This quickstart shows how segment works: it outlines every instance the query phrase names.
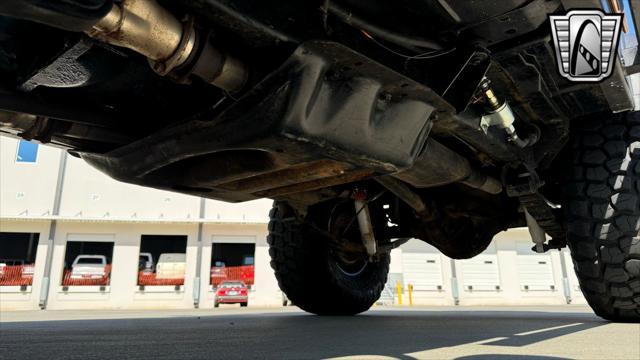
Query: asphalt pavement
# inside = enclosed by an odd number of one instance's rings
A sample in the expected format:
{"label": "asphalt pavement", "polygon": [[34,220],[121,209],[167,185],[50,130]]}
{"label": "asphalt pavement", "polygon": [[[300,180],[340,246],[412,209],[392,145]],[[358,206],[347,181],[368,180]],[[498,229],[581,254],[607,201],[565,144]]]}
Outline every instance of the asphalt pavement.
{"label": "asphalt pavement", "polygon": [[79,311],[7,312],[0,314],[0,359],[277,359],[318,359],[322,358],[363,359],[640,359],[640,324],[611,324],[593,315],[587,307],[491,308],[471,308],[465,307],[393,309],[377,308],[356,317],[318,317],[293,309],[249,309],[174,311]]}

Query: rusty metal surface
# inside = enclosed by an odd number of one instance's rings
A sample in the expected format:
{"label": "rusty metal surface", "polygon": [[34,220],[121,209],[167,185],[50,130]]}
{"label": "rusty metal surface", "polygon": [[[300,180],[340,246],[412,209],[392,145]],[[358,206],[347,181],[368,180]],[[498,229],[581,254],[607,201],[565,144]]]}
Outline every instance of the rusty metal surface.
{"label": "rusty metal surface", "polygon": [[220,188],[236,191],[256,192],[276,188],[280,188],[300,183],[312,181],[341,175],[348,171],[354,169],[353,165],[328,159],[324,159],[307,163],[298,164],[290,167],[259,175],[219,185]]}
{"label": "rusty metal surface", "polygon": [[300,46],[280,68],[235,101],[232,105],[214,118],[197,118],[162,130],[143,139],[105,154],[81,153],[84,159],[118,180],[220,200],[235,202],[309,191],[361,180],[370,176],[393,173],[412,167],[423,149],[431,128],[432,116],[445,116],[454,109],[430,89],[338,43],[315,41]]}
{"label": "rusty metal surface", "polygon": [[248,79],[248,69],[239,59],[215,49],[205,34],[195,31],[194,16],[189,16],[182,22],[154,0],[125,0],[115,6],[86,33],[90,36],[113,45],[129,48],[147,57],[153,70],[162,76],[178,71],[181,75],[173,74],[182,81],[193,74],[216,86],[231,92],[239,91]]}
{"label": "rusty metal surface", "polygon": [[285,195],[295,193],[320,189],[324,188],[353,182],[365,179],[373,175],[374,171],[367,169],[362,169],[346,173],[341,175],[315,180],[300,183],[258,192],[253,194],[259,197],[267,197],[271,198]]}
{"label": "rusty metal surface", "polygon": [[[110,12],[103,18],[87,33],[91,36],[115,45],[126,47],[138,52],[155,61],[161,61],[170,58],[176,51],[183,37],[183,25],[170,13],[154,0],[125,0],[118,6],[113,6]],[[185,51],[188,55],[194,47],[192,42],[190,48]]]}

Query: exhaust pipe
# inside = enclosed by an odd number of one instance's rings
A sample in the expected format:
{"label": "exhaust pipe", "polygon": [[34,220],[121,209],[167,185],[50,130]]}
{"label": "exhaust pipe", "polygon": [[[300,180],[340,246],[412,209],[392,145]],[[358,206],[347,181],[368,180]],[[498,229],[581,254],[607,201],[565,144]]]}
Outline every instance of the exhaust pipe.
{"label": "exhaust pipe", "polygon": [[178,66],[185,62],[195,45],[195,32],[193,28],[185,27],[169,12],[157,4],[155,0],[126,0],[119,5],[115,3],[109,12],[101,19],[86,33],[90,36],[117,46],[125,47],[133,50],[156,62],[172,62],[174,66]]}
{"label": "exhaust pipe", "polygon": [[424,188],[440,186],[457,182],[476,189],[495,195],[501,193],[503,189],[501,181],[491,176],[485,174],[471,165],[467,159],[430,137],[427,141],[423,150],[414,163],[412,167],[407,170],[390,175],[396,178],[408,183],[417,188]]}
{"label": "exhaust pipe", "polygon": [[208,83],[232,93],[240,91],[248,80],[248,70],[243,62],[216,48],[209,42],[207,34],[201,34],[196,31],[191,20],[181,21],[154,0],[123,0],[118,3],[108,0],[45,1],[40,0],[0,0],[0,15],[33,21],[69,31],[82,31],[91,37],[113,45],[128,48],[147,57],[154,71],[161,75],[168,75],[181,82],[192,75],[198,76]]}
{"label": "exhaust pipe", "polygon": [[113,45],[129,48],[147,57],[154,71],[161,75],[166,75],[178,69],[181,78],[193,74],[211,84],[230,92],[236,92],[242,89],[248,78],[248,71],[243,63],[211,45],[206,36],[202,36],[196,32],[192,21],[181,22],[173,15],[154,0],[125,0],[118,4],[114,4],[109,12],[85,32],[92,37]]}

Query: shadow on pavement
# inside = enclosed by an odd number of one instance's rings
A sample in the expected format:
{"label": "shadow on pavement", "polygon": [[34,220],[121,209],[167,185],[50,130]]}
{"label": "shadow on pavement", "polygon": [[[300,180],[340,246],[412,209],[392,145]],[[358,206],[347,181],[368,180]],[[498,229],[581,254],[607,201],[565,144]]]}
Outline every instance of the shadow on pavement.
{"label": "shadow on pavement", "polygon": [[[560,313],[525,311],[433,311],[375,311],[352,317],[321,317],[299,313],[252,314],[150,319],[83,320],[10,323],[0,324],[0,347],[9,358],[30,359],[89,359],[94,358],[117,359],[121,358],[136,359],[217,358],[221,359],[250,358],[298,359],[355,356],[365,357],[373,356],[406,359],[414,358],[407,354],[468,344],[514,347],[520,347],[607,324],[593,315],[582,313]],[[458,359],[555,359],[559,358],[495,354],[467,356]]]}

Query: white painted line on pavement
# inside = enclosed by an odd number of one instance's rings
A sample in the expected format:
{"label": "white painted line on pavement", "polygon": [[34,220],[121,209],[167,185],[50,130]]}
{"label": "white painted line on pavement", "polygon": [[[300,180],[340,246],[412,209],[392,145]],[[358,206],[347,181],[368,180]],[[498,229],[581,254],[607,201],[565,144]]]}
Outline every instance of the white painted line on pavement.
{"label": "white painted line on pavement", "polygon": [[525,336],[534,334],[539,333],[551,331],[564,328],[582,325],[585,323],[571,323],[573,324],[569,324],[552,327],[543,329],[539,329],[531,331],[514,334],[516,336]]}

